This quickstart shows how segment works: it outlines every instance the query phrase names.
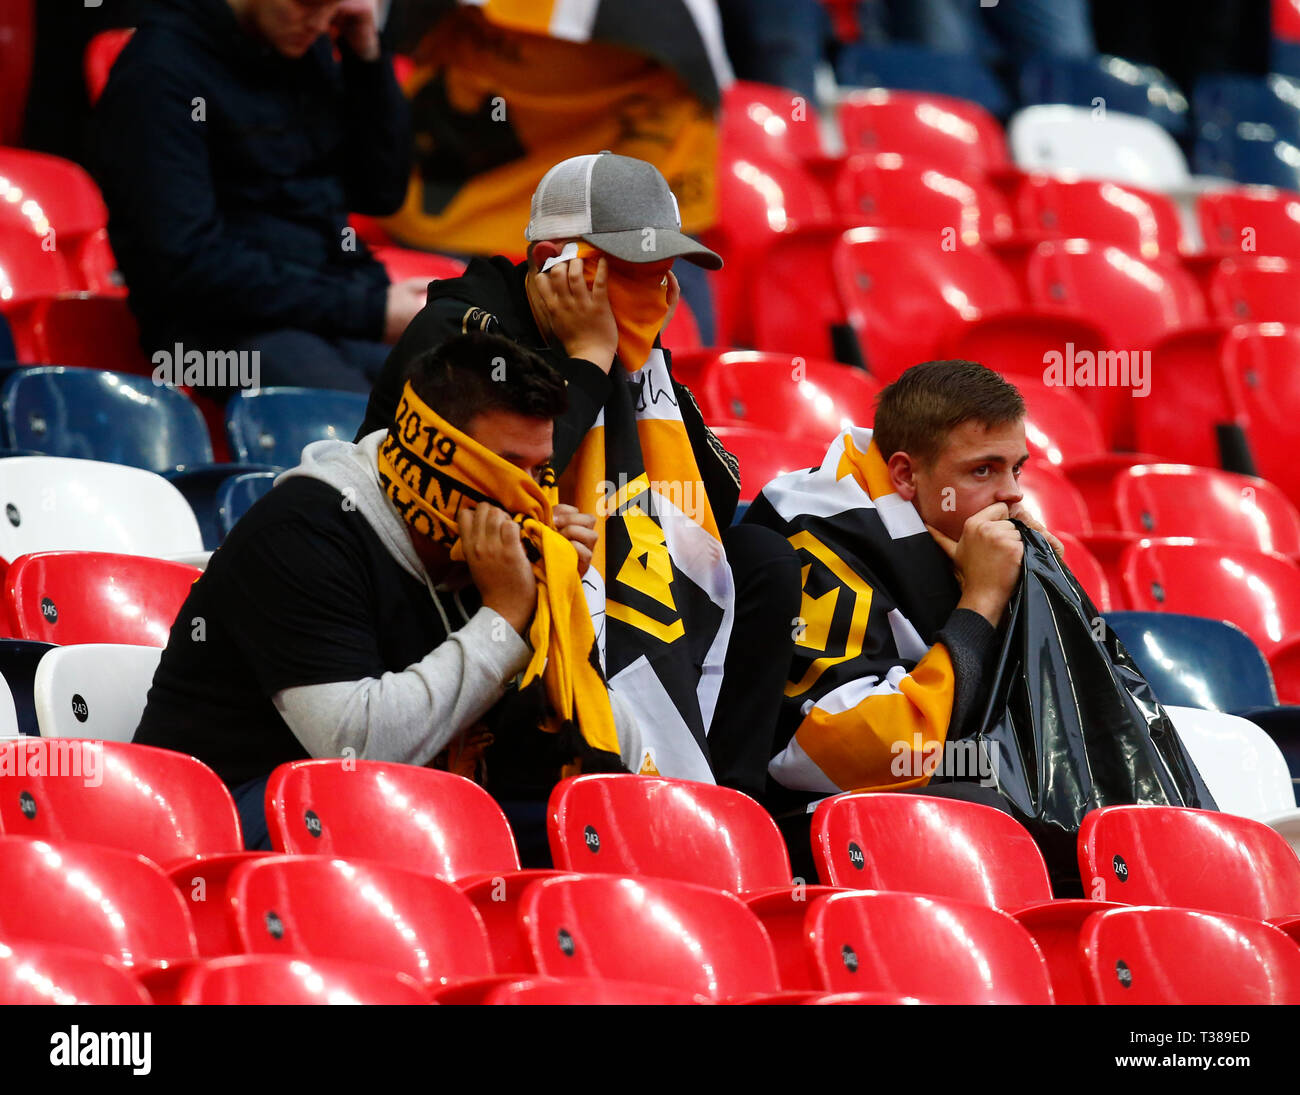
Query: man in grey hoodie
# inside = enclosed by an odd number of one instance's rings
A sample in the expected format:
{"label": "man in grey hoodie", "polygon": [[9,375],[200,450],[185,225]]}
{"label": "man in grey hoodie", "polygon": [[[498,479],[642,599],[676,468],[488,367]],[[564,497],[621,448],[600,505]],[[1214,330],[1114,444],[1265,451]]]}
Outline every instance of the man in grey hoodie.
{"label": "man in grey hoodie", "polygon": [[[515,819],[522,858],[544,861],[545,834],[540,805],[572,756],[573,737],[543,732],[541,690],[510,687],[533,655],[526,638],[537,599],[535,579],[516,525],[504,510],[487,504],[460,515],[464,563],[453,563],[444,548],[413,532],[381,487],[377,457],[388,430],[376,430],[354,443],[322,440],[305,448],[302,459],[233,529],[178,613],[134,741],[184,751],[212,766],[234,792],[249,847],[269,846],[262,806],[266,778],[281,763],[312,757],[346,757],[452,767],[478,777]],[[504,337],[476,334],[452,339],[426,354],[410,377],[414,392],[453,426],[537,479],[548,468],[554,419],[565,408],[565,384],[550,366]],[[557,506],[553,526],[574,544],[584,570],[595,542],[594,518]],[[627,706],[609,694],[624,765],[639,759],[640,736]],[[466,769],[456,763],[467,750],[475,759]]]}

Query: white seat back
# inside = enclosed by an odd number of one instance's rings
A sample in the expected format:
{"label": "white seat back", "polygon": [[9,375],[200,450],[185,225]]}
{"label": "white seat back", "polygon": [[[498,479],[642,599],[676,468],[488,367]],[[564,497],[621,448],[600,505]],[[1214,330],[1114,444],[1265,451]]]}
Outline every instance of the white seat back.
{"label": "white seat back", "polygon": [[10,561],[23,554],[48,550],[90,550],[162,557],[203,551],[202,536],[196,519],[184,496],[163,477],[147,470],[96,461],[50,457],[14,457],[0,460],[0,558]]}
{"label": "white seat back", "polygon": [[19,735],[18,717],[12,692],[7,682],[0,675],[0,738]]}
{"label": "white seat back", "polygon": [[144,709],[148,693],[163,650],[158,648],[115,644],[83,644],[56,648],[46,653],[38,665],[33,683],[34,703],[41,737],[74,737],[130,743]]}
{"label": "white seat back", "polygon": [[1216,711],[1170,706],[1165,709],[1221,811],[1264,821],[1296,809],[1296,798],[1287,763],[1279,747],[1264,730],[1246,719]]}
{"label": "white seat back", "polygon": [[1136,116],[1109,111],[1097,115],[1089,108],[1059,105],[1035,105],[1022,110],[1012,117],[1008,129],[1008,143],[1016,164],[1023,169],[1121,182],[1161,192],[1187,187],[1190,178],[1185,157],[1172,137],[1155,122]]}

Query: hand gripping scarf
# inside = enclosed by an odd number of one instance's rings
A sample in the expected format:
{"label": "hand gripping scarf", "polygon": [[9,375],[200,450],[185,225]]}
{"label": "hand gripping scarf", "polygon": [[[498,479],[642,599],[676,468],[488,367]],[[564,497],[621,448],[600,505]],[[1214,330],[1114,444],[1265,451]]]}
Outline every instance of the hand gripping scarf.
{"label": "hand gripping scarf", "polygon": [[574,724],[589,748],[619,756],[619,745],[606,685],[598,667],[593,627],[578,574],[575,547],[551,526],[556,487],[552,472],[540,483],[445,421],[415,394],[409,382],[404,388],[393,426],[377,454],[381,486],[408,526],[417,534],[449,547],[453,561],[464,561],[456,517],[465,500],[498,505],[520,526],[537,581],[538,601],[528,636],[534,653],[520,681],[521,691],[540,677],[552,712],[543,729],[554,733]]}
{"label": "hand gripping scarf", "polygon": [[[604,254],[607,268],[607,293],[619,332],[618,356],[626,371],[634,372],[642,368],[648,361],[656,339],[663,327],[668,314],[668,275],[673,265],[672,259],[646,264],[628,263]],[[598,265],[603,253],[585,242],[576,245],[576,255],[583,263],[585,279],[589,287],[594,283]]]}

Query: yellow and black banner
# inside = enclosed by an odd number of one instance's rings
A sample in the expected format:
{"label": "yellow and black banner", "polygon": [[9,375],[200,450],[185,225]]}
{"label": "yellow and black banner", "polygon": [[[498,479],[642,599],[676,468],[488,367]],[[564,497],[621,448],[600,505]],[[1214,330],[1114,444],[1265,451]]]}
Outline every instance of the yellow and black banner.
{"label": "yellow and black banner", "polygon": [[[491,0],[477,5],[456,4],[424,27],[413,54],[417,66],[404,87],[411,101],[416,163],[404,207],[385,224],[403,243],[430,250],[523,257],[522,225],[528,222],[531,194],[548,168],[569,157],[605,150],[654,163],[678,198],[683,230],[693,235],[711,226],[716,215],[713,179],[717,134],[715,114],[720,89],[731,78],[718,28],[701,24],[683,0],[606,0]],[[637,15],[652,5],[652,18]]]}

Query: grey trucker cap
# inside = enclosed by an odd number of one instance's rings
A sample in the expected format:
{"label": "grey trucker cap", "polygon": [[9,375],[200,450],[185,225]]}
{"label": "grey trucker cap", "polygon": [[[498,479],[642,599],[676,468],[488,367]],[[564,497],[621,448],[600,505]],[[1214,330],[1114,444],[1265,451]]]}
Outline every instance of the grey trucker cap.
{"label": "grey trucker cap", "polygon": [[677,201],[660,172],[651,163],[603,151],[598,154],[573,157],[547,170],[532,197],[530,220],[525,234],[528,242],[580,238],[617,259],[636,264],[680,257],[712,271],[723,266],[719,255],[683,233]]}

